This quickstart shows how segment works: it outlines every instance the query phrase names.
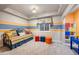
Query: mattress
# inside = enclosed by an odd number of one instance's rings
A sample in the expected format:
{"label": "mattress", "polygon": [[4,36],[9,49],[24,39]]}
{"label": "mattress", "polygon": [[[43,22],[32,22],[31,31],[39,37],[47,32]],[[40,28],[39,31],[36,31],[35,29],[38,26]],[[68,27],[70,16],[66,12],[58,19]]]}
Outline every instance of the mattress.
{"label": "mattress", "polygon": [[29,35],[18,36],[10,38],[10,39],[12,43],[13,44],[14,44],[27,39],[31,37],[33,37],[33,35],[31,34],[27,34]]}

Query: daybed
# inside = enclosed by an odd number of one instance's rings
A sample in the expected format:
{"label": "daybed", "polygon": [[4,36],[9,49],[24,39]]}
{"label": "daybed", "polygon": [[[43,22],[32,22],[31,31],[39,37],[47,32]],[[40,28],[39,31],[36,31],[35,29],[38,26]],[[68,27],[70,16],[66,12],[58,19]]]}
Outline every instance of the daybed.
{"label": "daybed", "polygon": [[15,48],[22,45],[23,44],[33,39],[33,36],[31,32],[24,31],[20,30],[21,31],[15,30],[11,30],[6,32],[3,34],[3,45],[9,47],[11,49]]}

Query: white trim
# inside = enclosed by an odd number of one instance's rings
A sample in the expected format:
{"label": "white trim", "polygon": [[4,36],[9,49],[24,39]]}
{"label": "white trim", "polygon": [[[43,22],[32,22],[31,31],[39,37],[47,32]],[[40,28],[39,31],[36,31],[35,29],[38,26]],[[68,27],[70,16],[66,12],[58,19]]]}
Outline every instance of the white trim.
{"label": "white trim", "polygon": [[68,5],[68,6],[65,10],[62,15],[62,17],[65,17],[71,10],[74,6],[74,4],[72,4]]}
{"label": "white trim", "polygon": [[62,8],[62,7],[61,3],[59,6],[58,13],[59,14]]}

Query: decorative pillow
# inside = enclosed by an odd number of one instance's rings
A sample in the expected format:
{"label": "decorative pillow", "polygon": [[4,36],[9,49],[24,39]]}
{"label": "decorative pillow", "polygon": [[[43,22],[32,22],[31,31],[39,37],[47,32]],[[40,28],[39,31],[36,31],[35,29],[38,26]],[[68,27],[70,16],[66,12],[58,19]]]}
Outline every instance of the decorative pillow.
{"label": "decorative pillow", "polygon": [[21,28],[17,29],[17,30],[19,33],[23,32],[23,29],[19,29]]}
{"label": "decorative pillow", "polygon": [[26,34],[30,34],[32,32],[30,30],[26,29],[24,29],[25,33]]}
{"label": "decorative pillow", "polygon": [[18,34],[23,32],[23,29],[17,29],[16,32],[18,36],[21,34]]}
{"label": "decorative pillow", "polygon": [[29,31],[25,31],[26,34],[30,34],[30,32]]}
{"label": "decorative pillow", "polygon": [[19,33],[17,29],[16,32],[19,37]]}
{"label": "decorative pillow", "polygon": [[26,35],[24,34],[26,33],[22,32],[18,34],[21,36]]}

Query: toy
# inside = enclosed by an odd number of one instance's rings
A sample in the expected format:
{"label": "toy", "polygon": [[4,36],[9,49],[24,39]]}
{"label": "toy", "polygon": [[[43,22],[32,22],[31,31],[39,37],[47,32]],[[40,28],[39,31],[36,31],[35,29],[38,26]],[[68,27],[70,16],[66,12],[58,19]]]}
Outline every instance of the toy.
{"label": "toy", "polygon": [[40,40],[41,42],[45,42],[45,36],[40,36]]}
{"label": "toy", "polygon": [[38,42],[40,40],[39,36],[35,36],[35,42]]}
{"label": "toy", "polygon": [[47,44],[51,44],[52,42],[52,37],[46,37],[45,41]]}

